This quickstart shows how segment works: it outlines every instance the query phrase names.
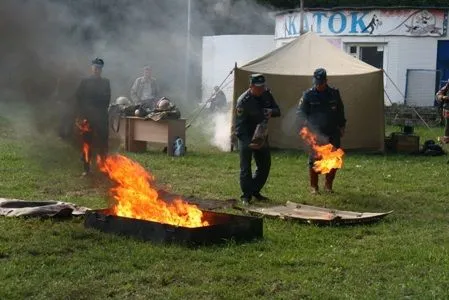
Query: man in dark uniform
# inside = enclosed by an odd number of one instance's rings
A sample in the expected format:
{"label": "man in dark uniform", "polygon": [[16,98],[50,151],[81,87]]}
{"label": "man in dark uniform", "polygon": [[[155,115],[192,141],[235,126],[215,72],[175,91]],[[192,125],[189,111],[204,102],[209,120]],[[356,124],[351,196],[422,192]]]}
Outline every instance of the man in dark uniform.
{"label": "man in dark uniform", "polygon": [[442,104],[443,111],[442,112],[443,117],[445,121],[445,126],[444,137],[442,138],[442,142],[446,144],[447,143],[449,143],[449,81],[437,92],[436,96],[436,100],[440,103]]}
{"label": "man in dark uniform", "polygon": [[226,97],[223,91],[217,86],[215,86],[214,89],[214,94],[212,98],[211,96],[210,103],[210,112],[214,113],[215,112],[223,112],[226,108],[227,102]]}
{"label": "man in dark uniform", "polygon": [[[111,93],[110,84],[109,80],[101,76],[102,70],[105,62],[101,58],[97,58],[92,61],[91,71],[93,75],[82,80],[76,92],[76,96],[82,125],[83,137],[83,142],[90,144],[90,150],[88,155],[83,155],[84,171],[83,175],[87,175],[90,170],[90,163],[94,151],[101,156],[105,156],[108,151],[108,139],[109,135],[108,116],[108,108],[110,103]],[[83,121],[87,120],[88,125]]]}
{"label": "man in dark uniform", "polygon": [[[339,90],[331,87],[327,85],[327,75],[325,69],[321,68],[315,70],[313,77],[313,86],[310,90],[305,91],[298,107],[297,114],[298,118],[303,121],[303,125],[308,127],[319,134],[324,135],[326,140],[336,148],[340,148],[340,139],[344,134],[346,122],[343,103],[340,96]],[[309,158],[309,172],[311,191],[313,193],[318,193],[318,173],[314,171],[313,167],[315,159],[313,152]],[[330,173],[326,174],[325,179],[325,189],[328,193],[333,191],[333,183],[337,169],[332,169]]]}
{"label": "man in dark uniform", "polygon": [[[254,149],[250,147],[257,125],[265,122],[272,117],[280,117],[280,110],[275,100],[270,91],[265,85],[265,77],[260,74],[254,74],[250,76],[250,88],[242,94],[237,101],[236,112],[235,132],[238,139],[238,145],[240,153],[240,185],[243,193],[241,197],[242,202],[245,206],[249,204],[253,196],[258,200],[265,200],[269,199],[259,194],[268,177],[271,165],[271,157],[267,138],[265,135],[265,141],[259,149]],[[251,169],[251,162],[253,154],[257,168],[253,177]]]}

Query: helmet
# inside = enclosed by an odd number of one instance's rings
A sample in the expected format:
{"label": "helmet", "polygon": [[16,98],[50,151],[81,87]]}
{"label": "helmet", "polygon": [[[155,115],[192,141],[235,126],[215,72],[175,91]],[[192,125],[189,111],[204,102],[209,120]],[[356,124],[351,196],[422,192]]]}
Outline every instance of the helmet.
{"label": "helmet", "polygon": [[115,102],[116,102],[117,105],[123,105],[125,106],[130,104],[130,102],[128,98],[124,96],[121,96],[117,98]]}
{"label": "helmet", "polygon": [[172,108],[172,104],[171,104],[170,100],[164,97],[158,101],[156,105],[156,109],[162,111],[170,110]]}

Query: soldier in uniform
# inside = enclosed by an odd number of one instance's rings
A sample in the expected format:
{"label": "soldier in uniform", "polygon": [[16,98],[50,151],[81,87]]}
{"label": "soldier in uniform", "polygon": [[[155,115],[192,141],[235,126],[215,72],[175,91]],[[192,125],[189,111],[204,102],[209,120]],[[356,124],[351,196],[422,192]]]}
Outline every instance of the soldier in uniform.
{"label": "soldier in uniform", "polygon": [[437,92],[436,96],[436,100],[440,103],[442,104],[443,111],[442,112],[443,117],[445,121],[445,126],[444,137],[442,138],[442,142],[446,144],[447,143],[449,143],[449,81]]}
{"label": "soldier in uniform", "polygon": [[[248,205],[253,196],[258,200],[268,200],[260,192],[264,185],[268,177],[271,165],[271,157],[268,143],[265,136],[265,141],[259,149],[254,149],[250,147],[251,142],[257,126],[271,118],[280,116],[280,110],[275,100],[270,91],[265,85],[265,77],[260,74],[254,74],[250,76],[250,88],[242,94],[237,101],[236,110],[235,132],[238,139],[238,145],[240,153],[240,185],[242,192],[241,200],[244,205]],[[253,177],[251,169],[251,162],[253,154],[257,168]]]}
{"label": "soldier in uniform", "polygon": [[[319,134],[324,135],[328,142],[337,148],[340,148],[340,138],[344,135],[346,122],[343,103],[340,96],[339,90],[331,87],[327,85],[327,75],[325,69],[320,68],[315,70],[313,77],[313,86],[310,90],[305,91],[298,107],[297,114],[298,118],[302,121],[303,125],[308,127],[315,131]],[[318,173],[314,171],[313,167],[314,163],[314,154],[309,155],[309,172],[311,191],[313,194],[318,193]],[[337,169],[333,169],[331,172],[325,175],[325,190],[328,192],[333,192],[333,183]]]}
{"label": "soldier in uniform", "polygon": [[89,158],[86,162],[84,159],[84,171],[83,175],[87,175],[90,170],[90,162],[92,157],[93,151],[97,153],[101,156],[105,156],[108,151],[109,126],[108,121],[108,109],[110,102],[111,94],[110,83],[108,79],[102,77],[101,75],[104,64],[103,60],[99,58],[95,58],[92,62],[91,70],[92,75],[82,80],[76,92],[76,95],[79,111],[81,121],[86,120],[89,128],[88,132],[83,133],[83,140],[92,146],[89,154]]}

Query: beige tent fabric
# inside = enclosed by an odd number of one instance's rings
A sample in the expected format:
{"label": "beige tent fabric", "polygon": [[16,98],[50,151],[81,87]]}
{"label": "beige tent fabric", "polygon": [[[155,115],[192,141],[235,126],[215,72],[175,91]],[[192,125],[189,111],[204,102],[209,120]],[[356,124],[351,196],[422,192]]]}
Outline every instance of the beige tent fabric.
{"label": "beige tent fabric", "polygon": [[[298,132],[298,126],[296,120],[296,109],[303,92],[312,86],[312,72],[319,67],[327,68],[329,85],[339,89],[345,108],[347,123],[345,136],[342,140],[342,149],[350,149],[383,151],[385,129],[384,120],[383,75],[382,71],[353,58],[321,38],[312,33],[308,33],[287,45],[268,54],[240,68],[236,68],[234,80],[234,107],[238,96],[248,88],[249,75],[253,73],[261,73],[266,75],[267,83],[280,107],[282,116],[278,118],[271,119],[269,123],[269,142],[272,147],[287,149],[299,149],[302,145]],[[309,49],[320,49],[320,52],[307,52]],[[296,48],[297,45],[307,45],[305,50],[300,47]],[[291,51],[294,47],[299,55]],[[295,74],[295,67],[298,70]],[[280,66],[285,64],[285,68]]]}
{"label": "beige tent fabric", "polygon": [[258,72],[266,74],[289,75],[299,76],[297,75],[310,76],[317,67],[321,66],[325,66],[328,71],[328,75],[336,76],[337,75],[353,75],[379,71],[378,69],[355,58],[338,49],[323,38],[312,32],[309,32],[287,44],[243,66],[242,69],[251,72]]}

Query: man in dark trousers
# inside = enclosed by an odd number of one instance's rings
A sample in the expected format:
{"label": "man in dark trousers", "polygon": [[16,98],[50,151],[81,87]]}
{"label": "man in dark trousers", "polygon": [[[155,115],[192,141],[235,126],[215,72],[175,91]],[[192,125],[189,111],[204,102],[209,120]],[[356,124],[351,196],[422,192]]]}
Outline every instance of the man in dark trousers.
{"label": "man in dark trousers", "polygon": [[[254,134],[258,125],[266,123],[269,118],[280,116],[280,110],[275,100],[270,91],[265,85],[265,77],[260,74],[254,74],[250,76],[250,88],[242,94],[237,101],[236,110],[235,132],[238,139],[238,145],[240,153],[240,184],[242,192],[241,200],[243,205],[248,205],[253,196],[258,200],[268,200],[260,192],[264,185],[268,177],[271,165],[271,157],[267,137],[264,135],[264,140],[260,147],[252,148],[251,146]],[[251,162],[253,154],[257,168],[253,177],[251,169]]]}
{"label": "man in dark trousers", "polygon": [[[328,86],[327,81],[327,74],[325,69],[321,68],[315,70],[313,77],[313,86],[310,90],[305,91],[298,107],[297,115],[303,125],[308,127],[319,135],[324,135],[325,139],[336,148],[340,148],[340,139],[344,136],[346,122],[343,103],[340,96],[339,90]],[[315,194],[318,193],[318,173],[314,171],[313,167],[315,159],[313,152],[309,158],[309,172],[311,192]],[[332,169],[331,172],[325,175],[325,191],[329,192],[333,192],[333,183],[337,169]]]}
{"label": "man in dark trousers", "polygon": [[87,175],[90,171],[90,165],[93,154],[95,152],[104,157],[108,151],[108,139],[109,135],[108,114],[108,108],[110,103],[111,93],[110,84],[109,80],[101,76],[104,64],[103,60],[99,58],[95,58],[92,62],[91,71],[91,76],[82,80],[76,92],[76,96],[79,110],[80,124],[78,126],[82,132],[83,138],[83,143],[89,144],[89,150],[87,154],[83,152],[84,171],[83,176]]}
{"label": "man in dark trousers", "polygon": [[442,115],[445,121],[445,125],[444,136],[441,141],[445,144],[449,143],[449,81],[437,92],[436,96],[436,100],[440,103],[442,104]]}

